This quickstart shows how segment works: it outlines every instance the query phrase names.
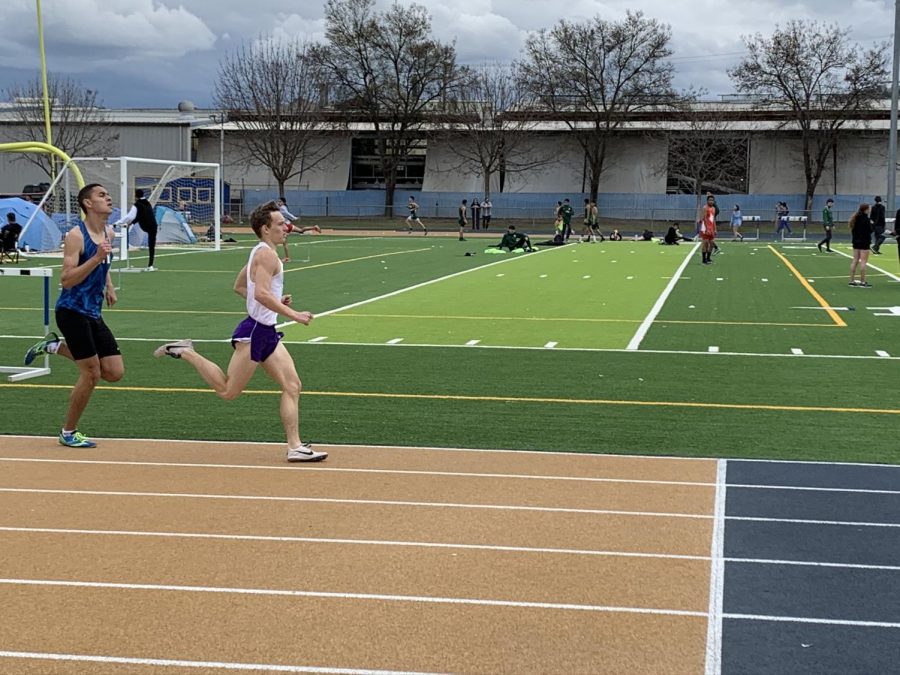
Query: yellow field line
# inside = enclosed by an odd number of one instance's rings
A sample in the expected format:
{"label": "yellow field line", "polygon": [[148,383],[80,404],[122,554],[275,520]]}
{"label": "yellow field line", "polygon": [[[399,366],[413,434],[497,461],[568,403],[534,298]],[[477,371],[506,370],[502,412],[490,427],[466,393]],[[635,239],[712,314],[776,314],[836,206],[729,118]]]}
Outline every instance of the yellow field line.
{"label": "yellow field line", "polygon": [[[416,319],[465,320],[508,321],[565,322],[602,323],[641,323],[642,319],[590,318],[555,317],[501,317],[450,315],[421,315],[362,313],[344,312],[339,314],[331,315],[332,318],[341,318],[345,317],[362,318]],[[656,323],[675,324],[730,325],[749,326],[807,327],[835,327],[828,324],[786,323],[727,321],[660,320]]]}
{"label": "yellow field line", "polygon": [[823,307],[834,322],[837,327],[847,327],[847,325],[838,314],[813,287],[803,275],[791,264],[787,258],[778,251],[770,244],[766,247],[781,260],[796,277],[817,302]]}
{"label": "yellow field line", "polygon": [[285,274],[293,272],[306,271],[312,269],[365,260],[419,252],[431,251],[433,249],[429,248],[414,249],[412,250],[387,253],[383,253],[372,255],[323,263],[300,268],[288,269],[284,271]]}
{"label": "yellow field line", "polygon": [[[480,402],[601,405],[660,407],[791,412],[822,412],[900,415],[900,409],[862,408],[819,406],[753,404],[741,404],[683,401],[655,401],[596,399],[578,399],[543,397],[488,396],[363,392],[329,392],[303,391],[304,396],[370,398]],[[215,394],[212,390],[204,388],[190,388],[115,386],[100,385],[97,390],[114,392]],[[0,383],[0,388],[33,389],[71,389],[71,385],[53,384]],[[280,390],[245,390],[243,394],[280,396]]]}

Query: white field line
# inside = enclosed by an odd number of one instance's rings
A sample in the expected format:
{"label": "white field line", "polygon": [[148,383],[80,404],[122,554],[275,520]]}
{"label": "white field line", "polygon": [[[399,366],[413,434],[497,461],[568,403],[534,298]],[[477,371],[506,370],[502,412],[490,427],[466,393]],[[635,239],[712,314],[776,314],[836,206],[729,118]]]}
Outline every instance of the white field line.
{"label": "white field line", "polygon": [[118,656],[52,653],[9,651],[0,651],[0,658],[88,663],[149,666],[164,668],[179,668],[213,670],[268,672],[287,673],[309,673],[339,675],[428,675],[430,674],[407,671],[396,671],[289,665],[249,663],[193,661],[169,659],[124,657]]}
{"label": "white field line", "polygon": [[[515,346],[478,344],[473,346],[461,344],[415,343],[399,343],[395,345],[386,345],[386,343],[326,341],[312,343],[318,345],[365,347],[383,347],[428,348],[455,349],[459,348],[476,349],[534,351],[546,351],[544,346]],[[885,357],[873,355],[817,354],[803,354],[800,358],[813,359],[840,360],[885,360]],[[587,353],[620,353],[635,354],[637,351],[620,348],[557,347],[553,350],[560,352]],[[714,356],[753,357],[798,358],[797,355],[785,353],[727,352],[719,351]],[[709,356],[714,355],[707,351],[679,350],[658,350],[642,349],[638,353],[683,356]],[[122,342],[144,342],[161,344],[184,338],[178,336],[171,336],[159,338],[133,337],[122,337],[117,335],[116,340]],[[23,334],[15,335],[0,335],[0,339],[40,339],[44,335],[32,334]],[[205,339],[191,338],[196,343],[229,343],[231,338]],[[282,340],[283,344],[300,346],[312,344],[310,340]],[[900,356],[891,356],[889,360],[900,360]],[[238,315],[243,313],[236,312],[232,314]]]}
{"label": "white field line", "polygon": [[480,343],[480,339],[474,339],[467,342],[466,341],[466,346],[474,346]]}
{"label": "white field line", "polygon": [[634,351],[638,350],[642,341],[673,290],[679,279],[696,251],[700,246],[699,241],[690,250],[663,291],[658,298],[648,314],[643,321],[627,346],[626,351]]}
{"label": "white field line", "polygon": [[[896,281],[900,282],[900,277],[888,271],[876,266],[872,264],[871,257],[867,265],[867,270],[870,269],[874,270]],[[834,249],[835,252],[847,258],[852,260],[852,256],[838,249]]]}
{"label": "white field line", "polygon": [[[27,534],[51,534],[145,538],[244,541],[272,543],[308,543],[312,544],[463,550],[473,550],[548,555],[612,557],[680,560],[704,562],[716,561],[710,556],[646,552],[581,549],[431,542],[300,537],[289,536],[242,535],[215,533],[195,533],[156,531],[106,530],[62,528],[41,528],[0,526],[0,532]],[[900,571],[900,566],[812,561],[746,558],[722,558],[722,562],[784,566],[802,566],[886,571]]]}
{"label": "white field line", "polygon": [[524,609],[555,610],[660,615],[694,617],[707,617],[705,612],[678,609],[539,602],[490,599],[429,596],[414,596],[387,594],[376,594],[249,588],[217,587],[182,585],[142,584],[2,578],[0,584],[14,586],[30,586],[177,592],[235,595],[320,598],[329,599],[367,600],[387,602],[436,604],[502,607]]}
{"label": "white field line", "polygon": [[387,341],[386,344],[393,345],[395,345],[400,343],[405,339],[401,337],[399,338],[394,338],[390,340]]}
{"label": "white field line", "polygon": [[[460,276],[502,264],[513,262],[524,259],[533,259],[535,255],[539,255],[551,252],[547,250],[534,253],[527,258],[523,256],[508,258],[477,267],[471,268],[416,284],[384,294],[315,314],[316,317],[322,317],[362,306],[381,300]],[[278,329],[297,323],[291,320],[277,325]]]}
{"label": "white field line", "polygon": [[725,574],[724,545],[726,486],[727,462],[721,458],[717,463],[717,475],[714,512],[713,531],[711,539],[709,600],[705,668],[705,675],[720,675],[722,668],[722,616],[724,600],[724,578]]}

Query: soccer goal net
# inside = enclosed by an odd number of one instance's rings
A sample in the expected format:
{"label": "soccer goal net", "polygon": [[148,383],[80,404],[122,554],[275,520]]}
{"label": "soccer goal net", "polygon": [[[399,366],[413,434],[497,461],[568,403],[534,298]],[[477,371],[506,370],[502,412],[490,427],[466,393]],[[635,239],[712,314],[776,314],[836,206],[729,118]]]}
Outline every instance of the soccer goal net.
{"label": "soccer goal net", "polygon": [[[110,158],[75,158],[63,167],[38,204],[38,209],[58,226],[62,235],[78,223],[81,215],[77,202],[78,185],[72,167],[73,163],[77,165],[85,184],[98,183],[106,187],[112,198],[114,209],[109,219],[110,224],[120,221],[129,211],[135,199],[136,191],[140,189],[153,206],[158,226],[157,245],[200,247],[221,250],[220,214],[223,194],[218,164],[174,161],[127,157]],[[116,237],[119,241],[118,254],[120,260],[127,261],[130,254],[148,246],[147,235],[136,222],[118,229]]]}

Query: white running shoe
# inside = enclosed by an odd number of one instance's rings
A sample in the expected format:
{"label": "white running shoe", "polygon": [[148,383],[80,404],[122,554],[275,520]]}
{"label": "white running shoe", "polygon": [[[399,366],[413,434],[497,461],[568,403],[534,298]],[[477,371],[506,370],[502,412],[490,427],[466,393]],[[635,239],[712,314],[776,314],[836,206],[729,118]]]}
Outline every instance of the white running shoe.
{"label": "white running shoe", "polygon": [[192,340],[188,339],[164,344],[157,348],[153,353],[154,357],[160,358],[167,355],[176,358],[181,358],[182,352],[189,350],[193,350],[193,345]]}
{"label": "white running shoe", "polygon": [[321,461],[327,458],[328,452],[314,451],[309,443],[301,443],[301,447],[288,450],[287,457],[287,462],[312,462]]}

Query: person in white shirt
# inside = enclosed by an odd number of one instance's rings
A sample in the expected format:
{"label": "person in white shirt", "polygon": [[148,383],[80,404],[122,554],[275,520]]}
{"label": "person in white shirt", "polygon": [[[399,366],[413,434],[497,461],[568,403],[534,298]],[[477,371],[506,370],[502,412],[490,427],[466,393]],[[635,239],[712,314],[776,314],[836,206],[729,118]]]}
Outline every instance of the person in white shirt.
{"label": "person in white shirt", "polygon": [[158,230],[158,225],[155,217],[154,208],[145,197],[143,189],[135,189],[135,203],[125,216],[115,223],[116,226],[126,226],[126,231],[122,234],[127,238],[127,227],[136,221],[141,230],[147,233],[148,241],[149,257],[147,271],[156,271],[154,264],[156,242]]}
{"label": "person in white shirt", "polygon": [[314,451],[309,443],[302,443],[299,431],[299,402],[301,382],[291,355],[281,341],[283,334],[275,330],[279,315],[307,326],[313,318],[312,312],[294,310],[291,295],[283,295],[284,267],[277,254],[277,246],[283,243],[288,234],[287,225],[276,203],[270,201],[254,210],[250,217],[251,227],[260,241],[252,250],[248,262],[237,275],[233,291],[245,298],[248,316],[237,325],[231,340],[234,351],[226,372],[196,351],[190,339],[163,344],[153,352],[156,357],[168,356],[188,361],[222,400],[234,400],[242,393],[259,365],[281,388],[280,413],[288,444],[287,461],[293,462],[325,460],[327,453]]}
{"label": "person in white shirt", "polygon": [[486,196],[481,205],[481,214],[482,228],[486,231],[489,227],[492,216],[492,205],[491,200]]}

